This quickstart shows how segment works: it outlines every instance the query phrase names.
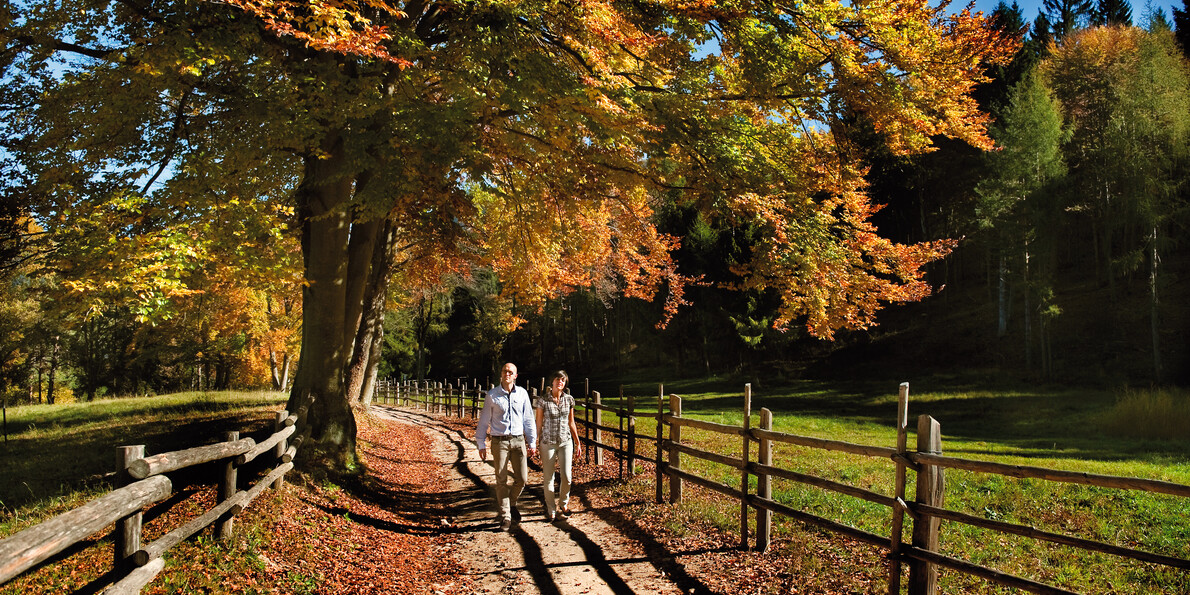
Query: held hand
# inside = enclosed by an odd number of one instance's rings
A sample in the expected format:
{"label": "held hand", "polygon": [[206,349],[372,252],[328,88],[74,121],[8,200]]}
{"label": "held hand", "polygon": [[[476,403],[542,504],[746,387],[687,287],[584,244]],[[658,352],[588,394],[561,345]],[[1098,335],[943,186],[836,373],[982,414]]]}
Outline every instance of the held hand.
{"label": "held hand", "polygon": [[536,457],[538,452],[537,448],[531,447],[529,448],[528,449],[528,453],[530,457]]}
{"label": "held hand", "polygon": [[487,451],[484,449],[479,449],[479,453],[481,461],[486,461],[487,459]]}

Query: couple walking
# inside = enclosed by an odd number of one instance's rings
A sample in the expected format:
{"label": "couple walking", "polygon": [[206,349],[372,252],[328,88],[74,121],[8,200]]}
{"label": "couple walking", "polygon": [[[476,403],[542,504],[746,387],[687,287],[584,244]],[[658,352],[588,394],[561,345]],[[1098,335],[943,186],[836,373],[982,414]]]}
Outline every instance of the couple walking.
{"label": "couple walking", "polygon": [[[501,529],[507,531],[511,526],[516,509],[516,503],[527,482],[528,472],[528,458],[537,455],[537,443],[540,436],[544,496],[547,519],[552,521],[570,514],[568,507],[573,457],[581,455],[581,446],[574,418],[574,398],[564,390],[569,377],[562,369],[552,374],[549,390],[531,403],[527,390],[516,385],[517,369],[511,362],[502,367],[500,384],[488,391],[478,422],[476,440],[481,460],[487,461],[487,442],[490,438],[496,477],[495,495],[501,521]],[[560,489],[555,494],[553,484],[555,469],[560,473]],[[511,487],[507,482],[510,471],[513,479]]]}

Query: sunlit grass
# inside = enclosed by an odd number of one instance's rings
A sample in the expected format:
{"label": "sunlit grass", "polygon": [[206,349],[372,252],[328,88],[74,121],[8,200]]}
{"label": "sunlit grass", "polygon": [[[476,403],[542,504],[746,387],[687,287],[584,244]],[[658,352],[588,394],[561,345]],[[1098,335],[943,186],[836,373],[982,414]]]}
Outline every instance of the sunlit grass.
{"label": "sunlit grass", "polygon": [[[1190,424],[1181,420],[1187,400],[1183,393],[1148,393],[1031,388],[1002,390],[965,387],[910,394],[908,446],[915,450],[917,414],[929,414],[941,423],[944,455],[1097,474],[1156,479],[1190,486],[1190,449],[1185,434]],[[946,507],[974,515],[1190,560],[1190,499],[1132,490],[1116,490],[947,469]],[[1190,575],[1184,571],[1012,536],[951,522],[943,522],[942,544],[945,554],[1003,571],[1086,593],[1190,592]],[[884,391],[859,384],[832,389],[809,381],[769,395],[753,391],[750,426],[758,426],[760,406],[773,410],[775,431],[882,447],[895,447],[896,385]],[[894,494],[895,467],[891,460],[778,444],[774,446],[774,465],[888,495]],[[779,478],[773,482],[774,499],[791,507],[882,536],[891,534],[892,511],[883,506]],[[743,420],[743,386],[734,392],[715,385],[709,393],[682,392],[683,416],[739,427]],[[683,442],[724,455],[741,456],[742,438],[683,427]],[[739,470],[683,455],[682,468],[738,490],[741,480]],[[729,504],[712,511],[702,502],[686,512],[727,531],[738,530],[738,508]],[[997,593],[1009,591],[979,579],[943,572],[944,592]],[[655,436],[655,423],[651,417],[639,417],[637,433]],[[805,531],[790,520],[777,520],[776,533]],[[915,474],[909,470],[906,491],[913,498]],[[637,447],[652,459],[652,442]],[[656,410],[655,396],[649,403],[645,416]],[[912,520],[906,519],[905,537],[911,533]],[[605,412],[605,424],[615,424],[615,418]],[[751,445],[750,458],[755,461],[756,445]],[[1125,432],[1150,427],[1155,431]]]}
{"label": "sunlit grass", "polygon": [[109,489],[115,462],[115,447],[122,445],[144,444],[148,455],[220,441],[224,431],[236,429],[245,434],[266,428],[271,421],[264,410],[280,408],[287,396],[282,393],[255,391],[225,391],[142,397],[100,399],[91,402],[27,405],[8,409],[8,440],[0,446],[0,516],[0,531],[12,519],[36,514],[22,509],[35,511],[52,504],[56,499],[74,498],[74,492],[98,493]]}

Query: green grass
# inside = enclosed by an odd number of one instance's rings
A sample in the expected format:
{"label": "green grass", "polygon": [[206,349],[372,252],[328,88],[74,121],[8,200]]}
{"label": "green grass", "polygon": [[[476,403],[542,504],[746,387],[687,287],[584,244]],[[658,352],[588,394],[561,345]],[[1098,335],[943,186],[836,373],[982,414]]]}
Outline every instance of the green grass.
{"label": "green grass", "polygon": [[[9,441],[0,448],[0,476],[6,478],[0,484],[0,537],[5,537],[81,505],[111,489],[116,445],[145,444],[147,455],[222,441],[225,431],[234,430],[260,438],[271,432],[272,413],[283,406],[285,394],[258,392],[221,392],[97,400],[92,402],[14,407],[8,410]],[[271,590],[255,586],[266,577],[257,553],[260,543],[268,539],[269,523],[256,518],[270,513],[268,506],[254,506],[241,517],[234,542],[226,545],[204,534],[181,544],[166,554],[167,561],[186,560],[186,564],[170,563],[147,592],[190,593],[221,592],[223,576],[258,576],[259,580],[245,588],[245,593],[263,593]],[[108,534],[99,534],[94,545],[69,554],[67,563],[47,564],[0,587],[0,594],[61,592],[84,588],[111,568],[111,542]],[[196,503],[187,500],[176,505],[183,516],[197,514]],[[175,474],[175,490],[185,488],[186,474]]]}
{"label": "green grass", "polygon": [[[1186,393],[1014,387],[997,390],[980,388],[978,382],[951,378],[925,380],[910,396],[909,448],[915,448],[916,415],[927,414],[940,422],[945,455],[1090,473],[1157,479],[1190,486],[1190,416],[1190,397]],[[1190,560],[1190,499],[1130,490],[1116,490],[947,469],[946,507],[971,514]],[[942,553],[1007,572],[1086,593],[1190,592],[1190,572],[1086,552],[943,521]],[[894,447],[898,384],[804,382],[753,390],[751,425],[758,426],[760,407],[772,409],[776,431],[876,446]],[[778,444],[774,453],[774,465],[891,495],[894,489],[894,468],[891,461]],[[774,480],[774,498],[789,506],[880,535],[890,535],[892,512],[885,507],[786,480]],[[742,424],[743,384],[727,379],[666,383],[665,392],[683,395],[683,416],[732,425]],[[684,428],[683,439],[707,450],[739,456],[740,438]],[[735,469],[683,456],[683,468],[738,489],[741,475]],[[952,572],[943,572],[943,592],[1006,593],[1011,590]],[[733,532],[738,526],[738,509],[708,510],[700,503],[696,512],[705,521]],[[656,408],[657,384],[626,384],[625,394],[637,394],[638,409]],[[639,418],[637,432],[655,436],[653,419]],[[802,531],[790,521],[778,521],[777,534]],[[913,497],[914,473],[909,471],[907,492]],[[602,399],[607,405],[624,405],[617,397]],[[615,418],[606,415],[605,424],[615,424]]]}
{"label": "green grass", "polygon": [[222,441],[225,430],[238,429],[243,436],[271,430],[271,420],[264,410],[281,408],[286,397],[281,393],[259,392],[182,393],[164,396],[109,399],[57,405],[27,405],[8,409],[8,440],[0,446],[0,503],[0,530],[14,518],[37,514],[38,509],[52,507],[59,501],[71,502],[108,489],[115,464],[115,446],[144,444],[148,455]]}

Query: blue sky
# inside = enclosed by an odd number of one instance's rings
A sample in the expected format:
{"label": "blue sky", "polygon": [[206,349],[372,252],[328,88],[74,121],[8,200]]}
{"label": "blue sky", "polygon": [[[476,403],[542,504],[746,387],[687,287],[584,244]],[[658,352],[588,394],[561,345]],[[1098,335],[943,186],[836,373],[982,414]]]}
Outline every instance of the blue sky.
{"label": "blue sky", "polygon": [[[1017,0],[1017,4],[1021,7],[1026,22],[1031,23],[1035,19],[1044,0]],[[1132,6],[1133,24],[1142,26],[1147,13],[1145,0],[1129,0]],[[1180,9],[1184,7],[1183,1],[1179,0],[1175,2],[1161,1],[1150,2],[1151,6],[1162,8],[1168,20],[1172,23],[1172,8],[1176,7]],[[990,13],[998,5],[999,0],[976,0],[975,9]],[[963,0],[955,0],[953,6],[959,7],[963,5]],[[1005,3],[1011,6],[1013,0],[1005,0]]]}

